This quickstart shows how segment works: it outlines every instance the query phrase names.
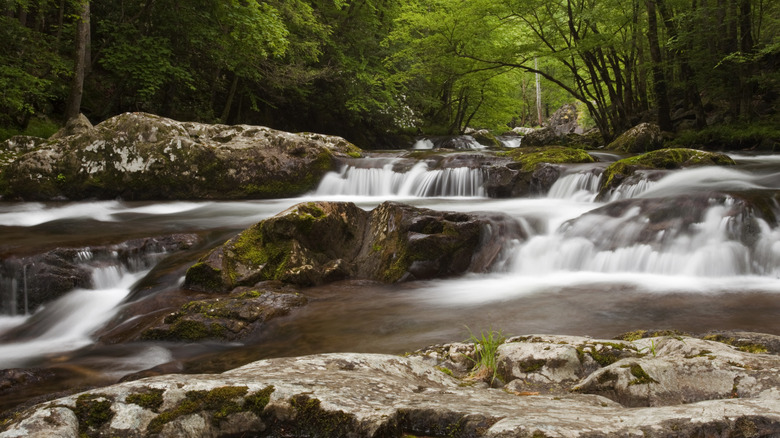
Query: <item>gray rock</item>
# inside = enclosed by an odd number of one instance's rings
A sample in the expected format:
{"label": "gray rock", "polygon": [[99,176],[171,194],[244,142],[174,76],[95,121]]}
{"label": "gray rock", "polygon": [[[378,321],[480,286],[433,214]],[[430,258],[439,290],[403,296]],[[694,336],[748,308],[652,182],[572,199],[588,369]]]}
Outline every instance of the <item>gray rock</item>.
{"label": "gray rock", "polygon": [[660,128],[657,125],[649,123],[642,123],[625,132],[608,145],[607,149],[621,152],[638,153],[643,153],[659,149],[663,147],[663,139]]}
{"label": "gray rock", "polygon": [[159,199],[229,199],[285,197],[299,195],[315,188],[323,175],[335,167],[335,158],[342,156],[360,156],[360,150],[342,138],[308,133],[294,134],[257,126],[239,125],[233,126],[180,122],[144,113],[126,113],[107,120],[91,129],[83,129],[58,137],[20,156],[0,174],[0,184],[7,199],[44,200],[59,198],[77,199],[94,198]]}
{"label": "gray rock", "polygon": [[[5,427],[0,437],[75,435],[136,437],[221,436],[225,435],[290,436],[398,437],[403,435],[513,437],[550,436],[560,437],[599,436],[614,437],[637,436],[668,437],[691,436],[769,436],[780,433],[780,400],[777,388],[766,389],[749,398],[709,400],[671,406],[627,408],[601,396],[590,394],[533,395],[469,385],[467,381],[454,378],[430,364],[432,358],[343,353],[263,360],[217,375],[167,375],[118,384],[48,402],[20,412]],[[655,347],[657,356],[697,350],[701,346],[720,348],[711,342],[684,338],[685,344],[673,339]],[[613,342],[570,337],[539,337],[528,344],[537,344],[542,353],[545,346],[589,344],[602,347]],[[567,371],[549,377],[567,382],[572,374]],[[776,356],[759,355],[761,360],[778,360]],[[569,348],[561,348],[562,357],[570,357]],[[636,342],[638,351],[650,341]],[[110,401],[110,413],[104,409],[103,401]],[[701,376],[701,385],[708,385],[707,375]],[[90,423],[76,418],[94,418]],[[724,349],[719,354],[733,354]]]}

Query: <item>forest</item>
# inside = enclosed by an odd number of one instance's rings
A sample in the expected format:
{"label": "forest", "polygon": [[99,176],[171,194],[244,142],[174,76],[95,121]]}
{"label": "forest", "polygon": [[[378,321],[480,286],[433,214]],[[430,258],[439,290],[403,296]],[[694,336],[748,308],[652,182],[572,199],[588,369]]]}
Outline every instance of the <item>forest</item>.
{"label": "forest", "polygon": [[232,124],[257,124],[290,131],[306,131],[340,135],[364,148],[392,147],[396,140],[418,134],[459,134],[472,127],[500,133],[516,126],[536,126],[563,103],[576,102],[586,125],[596,128],[605,142],[641,121],[653,121],[668,132],[718,143],[718,139],[735,142],[778,137],[776,104],[780,87],[780,3],[770,0],[404,0],[103,0],[3,0],[0,21],[0,140],[19,133],[47,136],[69,119],[82,112],[94,123],[127,111],[144,111],[180,120]]}

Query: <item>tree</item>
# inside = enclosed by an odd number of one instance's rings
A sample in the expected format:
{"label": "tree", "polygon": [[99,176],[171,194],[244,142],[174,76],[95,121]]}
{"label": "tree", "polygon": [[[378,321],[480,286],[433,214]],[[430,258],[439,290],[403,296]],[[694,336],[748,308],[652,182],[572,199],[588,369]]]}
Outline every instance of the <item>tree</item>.
{"label": "tree", "polygon": [[87,53],[89,49],[90,21],[90,4],[89,0],[78,0],[77,7],[77,20],[75,42],[74,66],[72,79],[70,86],[70,93],[66,105],[64,120],[68,121],[79,116],[84,86],[84,79],[87,68]]}

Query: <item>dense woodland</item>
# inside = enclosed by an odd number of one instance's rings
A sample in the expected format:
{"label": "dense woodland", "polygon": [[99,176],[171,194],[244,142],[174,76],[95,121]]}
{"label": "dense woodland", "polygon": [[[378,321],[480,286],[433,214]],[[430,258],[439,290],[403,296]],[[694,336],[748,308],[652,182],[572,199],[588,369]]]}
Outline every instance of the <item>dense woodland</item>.
{"label": "dense woodland", "polygon": [[666,131],[712,132],[715,127],[745,132],[758,129],[772,137],[777,131],[776,105],[780,84],[780,2],[767,0],[227,0],[2,0],[0,23],[0,135],[51,130],[81,111],[94,123],[125,111],[145,111],[181,120],[258,124],[285,130],[339,134],[364,147],[386,146],[392,134],[457,134],[470,127],[503,131],[513,126],[538,124],[536,80],[541,79],[540,107],[548,114],[564,102],[577,102],[584,118],[608,140],[640,121],[654,120]]}

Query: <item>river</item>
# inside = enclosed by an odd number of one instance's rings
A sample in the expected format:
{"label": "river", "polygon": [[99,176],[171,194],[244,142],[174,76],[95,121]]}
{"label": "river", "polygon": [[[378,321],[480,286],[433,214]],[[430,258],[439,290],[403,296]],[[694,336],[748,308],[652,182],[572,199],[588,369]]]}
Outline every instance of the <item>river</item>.
{"label": "river", "polygon": [[[362,281],[347,281],[304,290],[310,304],[270,323],[262,333],[241,343],[137,343],[110,345],[95,344],[94,333],[122,308],[153,267],[135,270],[119,267],[94,268],[95,290],[75,290],[31,315],[9,310],[24,300],[24,278],[0,281],[6,313],[0,317],[0,333],[21,333],[0,342],[0,368],[66,368],[68,378],[42,392],[80,385],[103,384],[152,367],[162,372],[216,372],[261,358],[341,351],[403,353],[436,343],[464,340],[480,331],[499,330],[506,335],[553,333],[609,338],[634,329],[674,329],[697,333],[721,329],[739,329],[780,334],[780,230],[772,221],[750,215],[732,195],[748,194],[768,198],[771,212],[780,214],[773,196],[780,188],[780,157],[735,155],[736,168],[696,168],[651,175],[616,190],[607,202],[595,202],[600,171],[609,163],[570,166],[545,197],[490,200],[482,191],[480,169],[431,170],[421,163],[402,173],[393,171],[394,154],[379,154],[325,177],[317,191],[301,198],[260,201],[147,202],[97,201],[66,203],[0,203],[0,258],[10,259],[61,247],[87,247],[136,237],[188,232],[199,234],[205,243],[194,250],[161,261],[169,274],[155,277],[155,288],[177,288],[184,271],[209,247],[220,243],[247,226],[305,200],[351,201],[368,210],[388,199],[439,210],[504,212],[518,219],[530,238],[508,244],[497,272],[450,279],[384,285]],[[702,206],[693,222],[680,219],[691,216],[690,205]],[[705,199],[697,204],[678,201],[692,197]],[[601,153],[605,162],[616,157]]]}

